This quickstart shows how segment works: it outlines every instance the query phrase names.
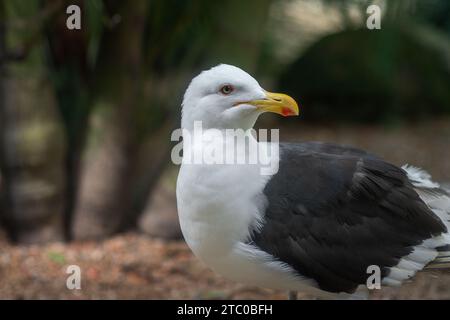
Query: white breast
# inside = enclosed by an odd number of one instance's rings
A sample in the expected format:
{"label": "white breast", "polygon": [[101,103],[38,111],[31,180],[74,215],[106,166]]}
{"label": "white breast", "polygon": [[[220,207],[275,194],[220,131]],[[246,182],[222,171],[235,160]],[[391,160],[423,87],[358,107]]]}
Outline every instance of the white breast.
{"label": "white breast", "polygon": [[251,229],[256,227],[260,224],[265,206],[265,198],[262,193],[265,183],[269,177],[260,175],[258,165],[230,165],[182,164],[177,181],[177,202],[180,222],[184,237],[191,248],[201,259],[215,259],[228,253],[233,249],[233,245],[237,242],[246,240]]}
{"label": "white breast", "polygon": [[270,176],[261,175],[260,165],[217,165],[183,164],[180,169],[177,184],[177,203],[181,228],[186,242],[197,257],[217,272],[228,278],[249,284],[272,288],[293,289],[304,288],[304,284],[313,285],[313,281],[304,279],[296,274],[291,267],[274,259],[274,257],[246,243],[250,232],[264,223],[264,212],[267,200],[263,194],[263,190]]}

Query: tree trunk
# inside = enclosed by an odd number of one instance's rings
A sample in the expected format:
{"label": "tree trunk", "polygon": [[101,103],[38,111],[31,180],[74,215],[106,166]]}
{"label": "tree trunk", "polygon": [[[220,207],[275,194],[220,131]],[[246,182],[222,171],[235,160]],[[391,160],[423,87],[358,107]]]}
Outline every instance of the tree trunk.
{"label": "tree trunk", "polygon": [[141,1],[137,2],[111,1],[105,3],[111,17],[120,17],[120,21],[104,34],[100,49],[96,83],[98,87],[96,91],[95,103],[91,117],[86,149],[83,155],[78,195],[75,207],[72,232],[75,239],[96,239],[105,237],[118,231],[126,216],[131,209],[131,183],[130,179],[136,152],[135,137],[136,109],[141,102],[142,90],[142,39],[144,31],[147,2]]}
{"label": "tree trunk", "polygon": [[[58,114],[54,92],[45,69],[44,51],[41,45],[43,36],[39,30],[34,30],[33,45],[27,47],[20,60],[10,61],[3,65],[0,82],[3,88],[3,98],[0,102],[0,151],[1,159],[0,164],[3,175],[3,215],[11,236],[16,241],[26,243],[42,242],[62,239],[62,215],[64,208],[64,195],[65,175],[64,164],[65,142],[62,124]],[[23,19],[36,14],[38,8],[31,1],[29,7],[11,5],[6,12],[8,20]],[[25,42],[23,29],[6,29],[6,51],[21,49]]]}
{"label": "tree trunk", "polygon": [[[0,110],[5,101],[4,96],[4,74],[5,70],[4,70],[6,51],[6,42],[5,25],[4,23],[6,15],[5,10],[4,3],[0,3]],[[3,212],[5,196],[2,168],[1,161],[2,157],[2,153],[0,148],[0,232],[4,233],[3,232],[3,223],[4,219]],[[0,137],[2,134],[2,130],[3,122],[0,113]]]}

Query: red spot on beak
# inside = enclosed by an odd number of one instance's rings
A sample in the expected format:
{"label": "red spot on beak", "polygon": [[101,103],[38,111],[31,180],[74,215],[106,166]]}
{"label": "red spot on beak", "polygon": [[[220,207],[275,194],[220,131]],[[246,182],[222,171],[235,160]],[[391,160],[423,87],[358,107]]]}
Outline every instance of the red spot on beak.
{"label": "red spot on beak", "polygon": [[287,116],[294,115],[294,112],[290,109],[286,107],[283,107],[282,110],[282,114],[283,116]]}

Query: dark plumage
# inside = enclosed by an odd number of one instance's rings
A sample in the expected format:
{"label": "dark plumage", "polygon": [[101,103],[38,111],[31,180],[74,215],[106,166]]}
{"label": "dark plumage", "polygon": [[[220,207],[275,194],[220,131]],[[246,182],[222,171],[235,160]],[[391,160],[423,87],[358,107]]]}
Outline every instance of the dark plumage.
{"label": "dark plumage", "polygon": [[414,246],[431,237],[446,232],[446,227],[420,198],[409,181],[405,171],[375,156],[361,150],[330,144],[308,142],[297,144],[280,144],[280,169],[265,186],[264,193],[268,200],[268,205],[264,215],[265,222],[260,230],[253,232],[249,242],[254,244],[294,268],[300,275],[314,279],[323,291],[353,293],[359,284],[365,284],[368,276],[367,267],[371,265],[380,266],[383,278],[389,274],[389,267],[397,265],[400,259],[412,252]]}

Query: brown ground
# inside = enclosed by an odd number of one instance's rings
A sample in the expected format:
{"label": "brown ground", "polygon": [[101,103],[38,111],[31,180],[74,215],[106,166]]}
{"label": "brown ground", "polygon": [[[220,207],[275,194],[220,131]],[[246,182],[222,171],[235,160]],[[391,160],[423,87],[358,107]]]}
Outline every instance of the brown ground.
{"label": "brown ground", "polygon": [[[212,272],[195,258],[183,241],[164,241],[152,239],[147,236],[134,233],[118,236],[101,243],[90,242],[69,244],[55,243],[42,246],[11,246],[3,242],[0,244],[3,252],[0,256],[0,299],[241,299],[286,299],[285,292],[267,290],[241,285],[227,281]],[[389,289],[375,294],[372,298],[429,299],[450,299],[450,274],[440,275],[422,274],[411,283],[397,290]],[[66,288],[66,267],[73,264],[80,266],[82,273],[81,290],[70,290]],[[305,298],[312,298],[305,296],[299,296]]]}
{"label": "brown ground", "polygon": [[[103,242],[73,243],[69,244],[55,243],[39,246],[13,246],[0,236],[0,299],[43,299],[47,298],[66,299],[184,299],[236,299],[240,298],[257,299],[285,299],[286,293],[255,288],[233,283],[211,272],[193,256],[183,241],[165,241],[153,239],[143,234],[130,233],[123,235],[119,235]],[[450,181],[450,120],[438,121],[392,129],[373,127],[344,127],[310,126],[302,125],[296,130],[289,129],[281,131],[282,140],[316,140],[333,141],[361,147],[376,153],[397,164],[408,162],[428,169],[438,181]],[[450,274],[427,274],[418,275],[413,281],[399,289],[383,289],[372,294],[371,298],[398,299],[450,299]],[[66,267],[72,264],[80,265],[82,272],[82,289],[72,291],[66,288]],[[158,206],[158,210],[173,211],[174,205],[173,201],[167,201],[165,210]]]}

